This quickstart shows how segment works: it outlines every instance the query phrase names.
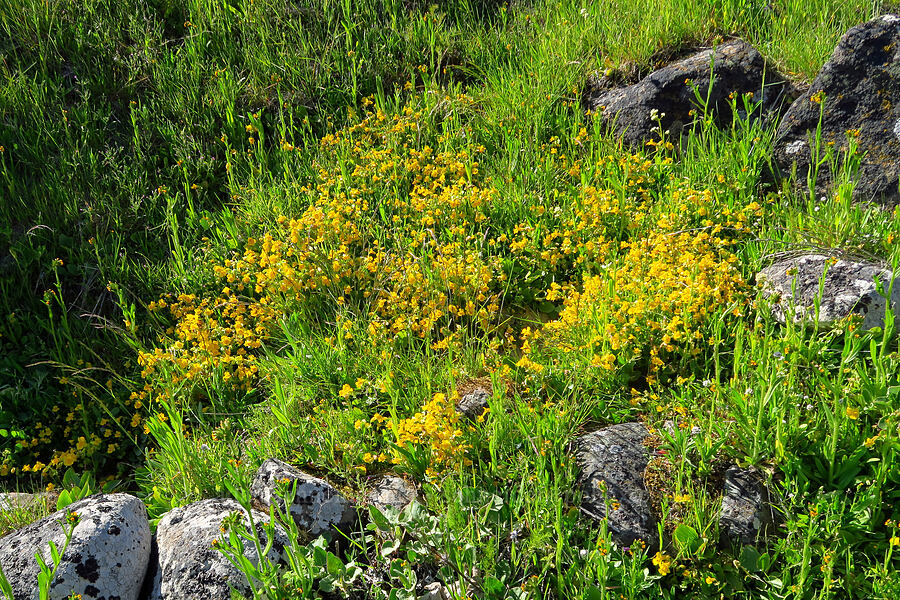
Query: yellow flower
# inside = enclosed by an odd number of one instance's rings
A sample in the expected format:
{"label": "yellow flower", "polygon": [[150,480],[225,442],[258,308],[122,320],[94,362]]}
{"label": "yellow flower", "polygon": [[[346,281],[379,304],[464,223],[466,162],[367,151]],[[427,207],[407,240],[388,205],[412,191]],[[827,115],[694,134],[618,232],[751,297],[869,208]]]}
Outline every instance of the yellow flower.
{"label": "yellow flower", "polygon": [[654,557],[653,556],[652,562],[658,569],[660,575],[665,576],[670,572],[672,565],[672,557],[658,551]]}
{"label": "yellow flower", "polygon": [[858,420],[860,413],[859,408],[847,406],[845,412],[847,417],[852,420]]}
{"label": "yellow flower", "polygon": [[348,398],[354,394],[354,389],[348,384],[344,384],[339,393],[340,398]]}
{"label": "yellow flower", "polygon": [[900,546],[900,537],[899,537],[895,535],[890,538],[889,542],[891,546]]}

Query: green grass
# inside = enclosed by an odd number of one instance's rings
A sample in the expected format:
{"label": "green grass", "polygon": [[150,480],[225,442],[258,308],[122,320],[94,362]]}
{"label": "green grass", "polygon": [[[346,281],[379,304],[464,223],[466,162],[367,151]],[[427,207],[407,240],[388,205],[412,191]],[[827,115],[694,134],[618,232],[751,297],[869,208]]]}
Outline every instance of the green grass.
{"label": "green grass", "polygon": [[[685,52],[738,34],[757,46],[769,61],[800,83],[811,81],[844,31],[888,8],[871,1],[656,0],[642,5],[626,2],[294,2],[286,0],[159,2],[85,2],[77,12],[62,2],[0,2],[0,429],[0,487],[30,489],[61,482],[68,467],[112,479],[145,498],[152,517],[199,498],[243,493],[256,466],[273,456],[327,478],[358,501],[380,473],[398,472],[418,481],[424,504],[399,515],[371,515],[370,529],[355,532],[339,569],[320,546],[298,548],[305,571],[265,575],[279,589],[366,591],[375,598],[406,588],[428,571],[488,597],[676,598],[895,598],[900,590],[896,560],[900,497],[897,336],[891,331],[820,330],[776,323],[752,286],[752,275],[777,253],[825,248],[900,263],[898,213],[850,203],[849,182],[823,200],[764,185],[774,130],[746,120],[723,130],[701,125],[679,149],[651,148],[633,157],[583,116],[580,96],[590,76],[614,70],[631,79]],[[604,527],[581,516],[569,443],[582,432],[639,418],[656,431],[653,493],[663,536],[693,530],[697,543],[663,545],[664,558],[615,546]],[[729,464],[753,465],[766,475],[784,519],[775,536],[760,549],[717,547],[721,468]],[[229,306],[270,307],[244,363],[258,370],[244,379],[215,353],[184,337],[198,371],[164,359],[142,375],[155,347],[186,357],[175,344],[180,331],[234,337]],[[438,431],[398,450],[399,434],[437,393],[450,397],[475,379],[491,389],[490,412],[473,425],[440,416]],[[303,259],[283,254],[274,265],[320,269],[297,279],[297,287],[236,288],[222,273],[257,277],[267,232],[275,240],[306,245]],[[166,333],[186,320],[150,304],[181,293],[212,301],[196,326]],[[629,322],[628,308],[675,296],[680,287],[696,288],[698,297],[655,306]],[[681,269],[666,247],[709,258],[709,271]],[[711,232],[710,247],[688,247],[684,231]],[[338,220],[307,241],[318,211]],[[418,200],[422,181],[447,197]],[[0,532],[28,519],[3,513]],[[382,578],[368,590],[357,568]],[[394,529],[395,546],[371,528]],[[625,327],[634,339],[613,340]]]}

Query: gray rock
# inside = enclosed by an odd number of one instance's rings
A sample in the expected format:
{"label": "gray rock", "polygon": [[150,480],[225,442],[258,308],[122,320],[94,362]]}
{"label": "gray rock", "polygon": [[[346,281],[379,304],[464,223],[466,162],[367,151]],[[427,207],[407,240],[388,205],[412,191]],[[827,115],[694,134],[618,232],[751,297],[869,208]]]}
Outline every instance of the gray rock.
{"label": "gray rock", "polygon": [[296,495],[290,507],[290,513],[299,528],[315,536],[336,528],[346,531],[354,525],[357,515],[354,506],[332,486],[322,479],[311,476],[277,459],[268,459],[260,466],[255,475],[251,487],[251,497],[268,507],[277,500],[282,511],[287,512],[284,501],[277,498],[276,493],[280,482],[286,480],[291,484],[296,480]]}
{"label": "gray rock", "polygon": [[[729,95],[733,92],[739,95],[753,93],[755,101],[762,101],[762,114],[768,115],[778,110],[795,96],[795,91],[776,70],[767,66],[766,61],[756,49],[742,40],[732,40],[717,47],[697,53],[651,73],[636,84],[599,93],[588,98],[587,103],[589,109],[596,112],[631,148],[642,147],[648,140],[660,138],[653,131],[658,125],[651,117],[651,109],[660,113],[662,127],[674,137],[702,115],[695,89],[706,99],[708,93],[708,104],[720,125],[730,126],[733,116],[729,103]],[[714,73],[713,84],[710,88],[711,69]],[[740,111],[742,103],[739,97],[736,105]]]}
{"label": "gray rock", "polygon": [[[823,326],[831,326],[834,322],[853,314],[862,315],[862,328],[883,327],[887,300],[877,292],[875,281],[876,277],[883,283],[885,294],[893,276],[891,271],[874,264],[842,260],[822,255],[807,255],[781,260],[761,270],[756,276],[765,296],[778,295],[781,299],[771,307],[775,317],[784,323],[787,306],[793,306],[795,322],[815,319],[815,301],[819,299],[818,323]],[[900,281],[894,287],[891,298],[892,307],[895,312],[895,326],[900,325]],[[824,281],[820,289],[824,272]]]}
{"label": "gray rock", "polygon": [[[837,148],[847,147],[847,130],[858,130],[859,154],[865,153],[859,171],[859,180],[854,190],[854,198],[875,201],[890,205],[899,202],[898,181],[900,174],[900,15],[885,15],[850,29],[840,40],[830,59],[819,72],[809,91],[791,105],[777,131],[774,158],[781,170],[787,174],[796,163],[799,182],[805,185],[812,157],[809,142],[810,135],[815,133],[821,114],[822,120],[822,144],[834,143]],[[824,164],[818,175],[817,191],[821,192],[833,182],[833,175]],[[820,92],[825,95],[824,107],[811,99]]]}
{"label": "gray rock", "polygon": [[626,423],[611,426],[579,437],[574,444],[575,456],[580,469],[579,482],[582,492],[582,510],[596,520],[606,519],[608,529],[616,542],[625,546],[639,539],[643,540],[651,551],[658,549],[658,535],[655,518],[651,509],[650,497],[644,483],[644,471],[650,458],[643,442],[650,434],[642,423]]}
{"label": "gray rock", "polygon": [[753,545],[772,531],[776,519],[771,503],[771,497],[757,470],[731,467],[726,472],[719,528],[722,541],[737,544]]}
{"label": "gray rock", "polygon": [[[149,600],[192,600],[200,598],[212,600],[230,600],[232,587],[244,596],[251,593],[246,576],[229,562],[225,554],[213,546],[214,540],[227,540],[228,533],[222,531],[223,520],[233,513],[238,512],[245,527],[249,527],[248,513],[234,499],[207,499],[171,510],[160,519],[156,534],[158,562],[151,567],[148,577],[153,577]],[[289,543],[287,532],[277,523],[274,529],[275,537],[267,558],[274,562],[285,562],[285,548]],[[264,547],[267,542],[264,526],[269,516],[253,509],[252,516],[260,545]],[[259,556],[252,540],[244,540],[244,557],[258,565]]]}
{"label": "gray rock", "polygon": [[109,494],[88,497],[10,534],[0,539],[0,565],[12,586],[15,600],[30,600],[39,596],[37,578],[40,570],[35,555],[39,551],[49,565],[53,565],[48,542],[53,541],[61,551],[65,543],[65,533],[62,524],[70,512],[79,516],[68,545],[50,588],[50,599],[66,599],[72,594],[80,594],[85,599],[106,599],[137,600],[149,561],[151,537],[146,509],[140,499],[127,494]]}
{"label": "gray rock", "polygon": [[434,581],[423,586],[423,593],[418,595],[417,600],[452,600],[459,598],[471,597],[475,593],[471,586],[465,586],[468,588],[463,592],[463,587],[458,581],[448,585],[439,581]]}
{"label": "gray rock", "polygon": [[48,499],[48,495],[44,493],[36,494],[13,492],[7,492],[5,493],[0,493],[0,511],[6,511],[27,510],[39,508],[42,505],[46,506]]}
{"label": "gray rock", "polygon": [[483,414],[485,409],[489,408],[489,400],[492,396],[490,392],[482,388],[476,388],[461,397],[456,406],[456,410],[466,418],[473,421]]}
{"label": "gray rock", "polygon": [[387,507],[391,507],[399,511],[401,511],[417,497],[416,488],[410,483],[403,478],[391,475],[387,475],[380,480],[367,495],[368,502],[383,511]]}

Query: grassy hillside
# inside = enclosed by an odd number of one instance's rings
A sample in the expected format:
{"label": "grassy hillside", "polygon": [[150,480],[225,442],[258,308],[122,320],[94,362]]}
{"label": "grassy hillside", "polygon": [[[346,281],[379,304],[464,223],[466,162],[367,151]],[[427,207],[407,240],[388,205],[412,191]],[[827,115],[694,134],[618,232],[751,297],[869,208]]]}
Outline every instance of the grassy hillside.
{"label": "grassy hillside", "polygon": [[[241,489],[264,458],[278,457],[325,477],[359,500],[379,473],[396,472],[419,482],[427,510],[397,525],[408,533],[397,549],[361,533],[345,559],[381,574],[384,589],[408,585],[413,562],[493,597],[895,598],[900,594],[896,572],[900,515],[898,341],[892,331],[856,331],[851,322],[829,332],[777,324],[753,287],[753,274],[778,252],[830,248],[897,264],[900,213],[852,204],[846,186],[823,198],[800,196],[790,185],[765,185],[774,130],[749,119],[720,130],[701,114],[691,139],[629,152],[583,112],[581,93],[594,75],[629,83],[675,56],[740,35],[801,86],[812,79],[846,29],[892,7],[869,0],[679,0],[572,2],[348,2],[275,0],[82,2],[6,0],[0,11],[0,489],[59,487],[69,467],[141,494],[154,517],[175,506]],[[659,554],[614,545],[605,530],[581,517],[569,442],[582,431],[638,419],[656,431],[653,499],[664,537],[691,528],[699,543],[665,545]],[[785,515],[768,549],[716,549],[721,471],[728,464],[753,465],[766,475]],[[470,424],[451,409],[456,398],[479,384],[493,393],[489,411]]]}

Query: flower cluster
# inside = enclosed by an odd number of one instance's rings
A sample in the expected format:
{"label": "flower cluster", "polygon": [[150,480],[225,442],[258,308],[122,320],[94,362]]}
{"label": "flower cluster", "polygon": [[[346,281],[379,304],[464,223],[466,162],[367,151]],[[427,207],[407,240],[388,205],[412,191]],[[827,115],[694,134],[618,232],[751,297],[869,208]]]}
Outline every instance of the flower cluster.
{"label": "flower cluster", "polygon": [[712,316],[719,313],[738,315],[749,300],[749,288],[741,274],[734,246],[760,208],[756,202],[739,212],[717,206],[713,192],[692,190],[678,184],[670,192],[673,199],[681,205],[681,211],[658,214],[651,203],[635,206],[631,216],[633,230],[629,239],[618,242],[616,252],[609,254],[605,265],[600,265],[595,274],[585,274],[578,288],[570,282],[563,286],[551,285],[547,292],[547,299],[565,298],[559,318],[533,331],[524,330],[520,366],[540,372],[545,365],[534,357],[542,353],[548,362],[580,360],[585,365],[603,372],[613,371],[624,365],[644,365],[651,384],[678,348],[681,355],[690,357],[698,353],[701,345],[709,341],[707,327]]}
{"label": "flower cluster", "polygon": [[[469,446],[464,439],[464,433],[460,424],[460,414],[456,411],[452,401],[448,401],[444,394],[438,393],[424,405],[421,411],[406,419],[401,420],[397,423],[395,431],[397,445],[402,448],[410,446],[426,453],[433,468],[437,469],[457,464],[470,465],[472,461],[465,456]],[[403,461],[403,457],[399,455],[393,460],[398,463]]]}
{"label": "flower cluster", "polygon": [[217,377],[236,388],[249,388],[258,371],[255,355],[282,316],[299,309],[311,314],[359,315],[374,344],[415,337],[445,347],[461,327],[486,331],[496,326],[504,278],[498,257],[487,256],[477,242],[484,239],[485,212],[496,192],[477,183],[478,164],[474,157],[485,149],[469,145],[455,146],[446,135],[436,139],[447,147],[441,152],[419,140],[423,113],[409,108],[389,118],[378,109],[345,129],[321,139],[325,162],[319,164],[317,182],[300,190],[310,203],[298,218],[279,217],[275,228],[247,242],[243,252],[212,268],[222,287],[218,295],[201,298],[188,293],[151,303],[151,310],[167,309],[174,323],[155,349],[139,355],[145,378],[164,373],[168,383]]}
{"label": "flower cluster", "polygon": [[162,299],[149,305],[150,311],[168,309],[176,324],[166,332],[173,339],[164,347],[140,353],[138,360],[143,369],[142,375],[146,380],[159,370],[167,373],[169,385],[177,385],[183,380],[192,381],[202,377],[214,376],[236,388],[241,387],[248,389],[258,370],[254,352],[261,346],[278,314],[265,297],[251,301],[238,295],[227,285],[218,297],[198,299],[194,294],[181,294],[176,298]]}

